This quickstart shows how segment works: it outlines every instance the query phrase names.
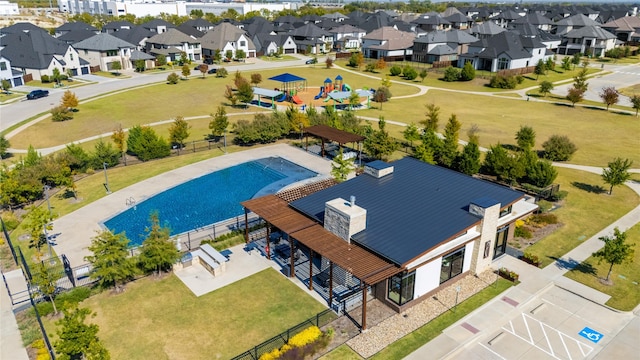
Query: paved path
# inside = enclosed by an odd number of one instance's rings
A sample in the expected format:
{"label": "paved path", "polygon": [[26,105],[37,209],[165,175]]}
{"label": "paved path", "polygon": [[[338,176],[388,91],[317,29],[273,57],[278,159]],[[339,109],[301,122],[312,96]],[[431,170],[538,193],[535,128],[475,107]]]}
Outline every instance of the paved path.
{"label": "paved path", "polygon": [[[22,341],[20,333],[13,310],[13,307],[7,289],[3,282],[0,292],[0,359],[23,360],[28,360],[27,350],[22,345]],[[2,274],[9,284],[24,282],[24,280],[21,269]],[[15,292],[17,288],[14,286],[12,290]]]}

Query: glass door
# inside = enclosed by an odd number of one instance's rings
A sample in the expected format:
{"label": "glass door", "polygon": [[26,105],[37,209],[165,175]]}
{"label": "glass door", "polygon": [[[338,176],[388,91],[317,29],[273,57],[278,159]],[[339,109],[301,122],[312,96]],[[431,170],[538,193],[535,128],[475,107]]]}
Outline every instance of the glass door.
{"label": "glass door", "polygon": [[508,233],[509,226],[508,225],[498,229],[495,242],[493,260],[505,254],[506,250]]}

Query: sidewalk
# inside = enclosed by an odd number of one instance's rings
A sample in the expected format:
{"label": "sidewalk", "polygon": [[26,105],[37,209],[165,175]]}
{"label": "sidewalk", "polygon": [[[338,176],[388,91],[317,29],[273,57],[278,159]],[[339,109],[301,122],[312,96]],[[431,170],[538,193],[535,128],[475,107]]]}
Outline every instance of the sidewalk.
{"label": "sidewalk", "polygon": [[[626,339],[640,339],[640,322],[638,316],[640,305],[635,311],[635,315],[612,310],[604,305],[610,296],[565,277],[563,275],[589,257],[595,251],[601,248],[603,244],[599,237],[610,235],[617,226],[623,232],[640,221],[640,205],[624,216],[605,228],[553,263],[541,270],[509,256],[505,256],[493,264],[494,268],[505,267],[519,274],[521,283],[517,286],[511,288],[443,331],[443,333],[405,358],[413,360],[432,358],[464,358],[469,355],[469,348],[482,341],[488,341],[488,337],[500,330],[501,326],[532,306],[534,300],[539,300],[554,288],[564,289],[567,295],[576,295],[593,303],[601,305],[601,310],[606,314],[604,318],[617,317],[616,321],[627,321],[623,328],[611,331],[612,337],[607,339],[601,352],[613,354],[620,358],[635,358],[640,351],[640,344]],[[635,191],[640,193],[640,184],[626,183]],[[462,331],[472,323],[474,331]],[[568,297],[556,300],[560,303],[569,302]]]}
{"label": "sidewalk", "polygon": [[[13,310],[10,298],[6,287],[2,286],[0,293],[0,359],[23,360],[28,360],[27,350],[23,347],[21,337]],[[21,271],[17,270],[3,274],[9,283],[14,277],[22,277]]]}

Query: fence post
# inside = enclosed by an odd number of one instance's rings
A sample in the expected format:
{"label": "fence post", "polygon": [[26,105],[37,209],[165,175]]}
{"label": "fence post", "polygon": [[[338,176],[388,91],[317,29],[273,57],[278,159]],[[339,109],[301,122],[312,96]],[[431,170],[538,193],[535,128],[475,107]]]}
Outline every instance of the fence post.
{"label": "fence post", "polygon": [[195,145],[195,141],[193,141],[192,143],[193,149],[194,154],[196,151]]}
{"label": "fence post", "polygon": [[47,347],[47,349],[52,360],[56,359],[52,346],[50,342],[43,324],[40,317],[39,312],[33,300],[31,293],[31,287],[29,283],[26,285],[28,286],[28,290],[30,302],[34,310],[35,315],[41,330],[45,344]]}
{"label": "fence post", "polygon": [[8,245],[9,245],[10,250],[13,258],[16,265],[19,265],[15,251],[9,235],[3,220],[0,217],[0,223],[2,226],[3,232]]}

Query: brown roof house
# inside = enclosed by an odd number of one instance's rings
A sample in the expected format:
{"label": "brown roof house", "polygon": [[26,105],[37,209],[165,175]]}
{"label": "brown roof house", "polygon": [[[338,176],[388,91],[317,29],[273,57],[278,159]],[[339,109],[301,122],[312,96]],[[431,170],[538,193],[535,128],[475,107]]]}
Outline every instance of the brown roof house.
{"label": "brown roof house", "polygon": [[371,32],[362,38],[363,42],[362,46],[364,57],[376,59],[383,58],[400,59],[398,60],[410,59],[413,52],[413,44],[416,37],[415,34],[398,30],[394,27],[385,26]]}
{"label": "brown roof house", "polygon": [[621,18],[611,21],[601,25],[602,28],[616,35],[617,39],[624,42],[631,41],[640,41],[640,18],[633,16],[626,16]]}

